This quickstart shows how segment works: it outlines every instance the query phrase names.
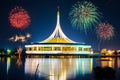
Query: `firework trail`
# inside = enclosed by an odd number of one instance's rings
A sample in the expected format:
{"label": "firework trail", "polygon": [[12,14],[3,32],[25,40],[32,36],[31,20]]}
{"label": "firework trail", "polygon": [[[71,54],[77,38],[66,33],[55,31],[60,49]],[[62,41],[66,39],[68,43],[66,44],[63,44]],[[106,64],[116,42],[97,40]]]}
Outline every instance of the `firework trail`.
{"label": "firework trail", "polygon": [[108,23],[102,23],[100,24],[99,24],[96,30],[97,35],[100,39],[99,43],[98,44],[98,50],[100,50],[100,45],[103,39],[104,40],[110,40],[114,35],[114,29],[112,25]]}

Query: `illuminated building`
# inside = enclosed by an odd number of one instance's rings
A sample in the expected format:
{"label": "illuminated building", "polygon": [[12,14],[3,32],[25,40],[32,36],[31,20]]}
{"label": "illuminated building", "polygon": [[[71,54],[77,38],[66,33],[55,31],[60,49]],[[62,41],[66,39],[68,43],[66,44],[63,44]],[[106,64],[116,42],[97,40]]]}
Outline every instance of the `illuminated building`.
{"label": "illuminated building", "polygon": [[46,39],[42,41],[37,43],[33,43],[29,45],[25,45],[26,49],[26,53],[29,54],[34,54],[32,53],[37,54],[51,53],[55,54],[60,53],[64,53],[68,54],[72,53],[79,54],[88,54],[92,53],[91,46],[92,45],[87,45],[83,43],[79,43],[72,40],[67,37],[63,32],[60,25],[60,13],[58,9],[57,16],[57,22],[56,27],[52,34]]}

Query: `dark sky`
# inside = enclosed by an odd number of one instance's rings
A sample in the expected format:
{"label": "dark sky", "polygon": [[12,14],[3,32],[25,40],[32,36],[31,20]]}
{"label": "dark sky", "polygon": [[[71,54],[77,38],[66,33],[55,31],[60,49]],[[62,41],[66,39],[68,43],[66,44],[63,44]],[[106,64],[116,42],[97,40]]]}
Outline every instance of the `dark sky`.
{"label": "dark sky", "polygon": [[[101,39],[97,38],[97,35],[94,29],[89,30],[89,31],[87,34],[83,31],[73,28],[70,22],[69,15],[69,13],[73,4],[74,4],[78,1],[84,1],[82,0],[0,0],[0,12],[1,10],[0,17],[0,48],[12,48],[17,47],[20,45],[24,46],[26,44],[30,44],[30,42],[39,42],[45,39],[50,36],[50,35],[53,31],[56,25],[56,17],[57,7],[58,3],[60,6],[60,10],[61,16],[60,15],[61,22],[61,26],[64,33],[71,39],[77,42],[85,42],[86,44],[90,44],[94,50],[96,50],[98,49],[98,45]],[[115,32],[115,33],[114,37],[110,40],[105,40],[100,43],[100,48],[115,49],[120,49],[120,28],[120,1],[118,0],[88,0],[86,1],[91,1],[94,5],[98,7],[99,10],[102,14],[101,21],[104,22],[108,22],[113,25]],[[16,6],[21,6],[26,10],[27,10],[31,18],[31,22],[29,26],[27,28],[23,29],[18,29],[11,26],[8,19],[10,11]],[[7,39],[16,34],[26,35],[24,34],[29,33],[33,36],[25,43],[19,42],[12,42]]]}

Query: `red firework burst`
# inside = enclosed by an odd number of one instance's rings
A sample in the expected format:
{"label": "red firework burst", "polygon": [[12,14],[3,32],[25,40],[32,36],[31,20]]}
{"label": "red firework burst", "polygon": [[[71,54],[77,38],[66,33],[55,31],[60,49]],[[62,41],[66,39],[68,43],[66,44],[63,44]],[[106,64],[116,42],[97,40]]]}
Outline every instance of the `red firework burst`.
{"label": "red firework burst", "polygon": [[16,7],[12,9],[9,15],[9,20],[11,24],[13,27],[22,29],[28,27],[30,23],[31,22],[30,17],[27,11],[21,7],[17,6]]}
{"label": "red firework burst", "polygon": [[112,27],[113,26],[108,23],[102,23],[100,24],[99,25],[96,31],[97,31],[98,37],[99,37],[104,40],[110,40],[114,35],[114,28]]}

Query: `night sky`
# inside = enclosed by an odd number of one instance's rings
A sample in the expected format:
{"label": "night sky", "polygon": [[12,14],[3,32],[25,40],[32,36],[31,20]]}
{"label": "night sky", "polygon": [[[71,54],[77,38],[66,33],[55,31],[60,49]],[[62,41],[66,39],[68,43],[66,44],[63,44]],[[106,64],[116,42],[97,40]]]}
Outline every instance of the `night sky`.
{"label": "night sky", "polygon": [[[29,44],[32,42],[39,42],[45,39],[50,36],[54,29],[56,25],[56,19],[57,5],[61,6],[60,7],[60,23],[63,31],[66,35],[68,37],[74,41],[79,42],[83,42],[92,46],[93,50],[97,50],[98,49],[98,45],[100,41],[99,37],[98,39],[94,28],[90,30],[87,33],[87,34],[83,31],[72,27],[69,16],[69,13],[71,9],[72,5],[73,5],[78,1],[84,1],[82,0],[0,0],[0,12],[1,10],[0,17],[0,48],[4,48],[5,49],[10,48],[14,48],[20,46],[20,45],[24,47],[24,45]],[[101,20],[102,22],[106,22],[110,23],[114,27],[115,33],[115,34],[111,40],[105,40],[101,41],[100,46],[101,50],[102,48],[113,49],[120,49],[120,9],[120,1],[118,0],[88,0],[86,1],[91,1],[94,5],[98,7],[99,11],[102,13]],[[16,6],[22,6],[29,14],[31,18],[31,22],[30,24],[27,28],[23,29],[19,29],[12,27],[10,23],[9,24],[9,19],[8,19],[10,11]],[[19,41],[17,42],[13,42],[8,40],[10,37],[15,35],[16,34],[26,35],[24,34],[29,33],[33,36],[25,43],[23,43]]]}

